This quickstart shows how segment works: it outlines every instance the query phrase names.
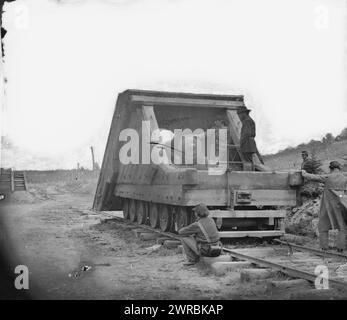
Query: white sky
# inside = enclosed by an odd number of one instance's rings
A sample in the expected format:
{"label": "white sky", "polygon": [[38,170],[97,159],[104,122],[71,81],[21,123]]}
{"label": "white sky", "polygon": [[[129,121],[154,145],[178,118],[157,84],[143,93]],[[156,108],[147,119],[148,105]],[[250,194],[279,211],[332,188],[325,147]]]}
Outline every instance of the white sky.
{"label": "white sky", "polygon": [[26,153],[53,160],[35,164],[37,168],[47,169],[55,167],[68,168],[75,167],[77,162],[90,168],[90,144],[96,146],[96,158],[101,163],[112,114],[118,93],[128,88],[209,93],[243,94],[257,124],[257,143],[261,152],[268,153],[314,139],[320,139],[327,131],[337,135],[347,124],[346,64],[347,16],[346,1],[296,0],[213,0],[208,1],[182,0],[79,0],[63,1],[59,4],[52,0],[19,0],[5,5],[4,24],[8,32],[5,38],[5,74],[8,79],[3,131]]}

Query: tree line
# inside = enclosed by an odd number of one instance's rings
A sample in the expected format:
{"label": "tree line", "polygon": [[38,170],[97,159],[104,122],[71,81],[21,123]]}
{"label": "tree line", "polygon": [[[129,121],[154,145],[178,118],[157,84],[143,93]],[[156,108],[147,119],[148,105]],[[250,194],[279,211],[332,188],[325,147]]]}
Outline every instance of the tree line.
{"label": "tree line", "polygon": [[335,142],[340,141],[347,140],[347,127],[346,127],[341,131],[342,132],[335,137],[331,133],[327,133],[321,140],[315,140],[313,139],[309,142],[300,144],[295,147],[288,147],[280,151],[276,154],[280,155],[280,154],[284,155],[294,152],[292,151],[307,150],[314,150],[318,149],[322,147],[328,146]]}

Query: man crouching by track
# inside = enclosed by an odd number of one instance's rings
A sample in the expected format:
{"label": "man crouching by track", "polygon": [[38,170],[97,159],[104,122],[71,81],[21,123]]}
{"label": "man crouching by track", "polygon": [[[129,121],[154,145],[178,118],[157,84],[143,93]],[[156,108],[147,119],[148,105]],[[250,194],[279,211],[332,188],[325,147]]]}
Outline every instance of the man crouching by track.
{"label": "man crouching by track", "polygon": [[214,221],[211,217],[208,217],[209,211],[205,204],[198,204],[193,210],[195,214],[196,218],[195,222],[187,226],[180,229],[178,233],[183,236],[181,240],[184,252],[189,262],[183,264],[187,266],[196,264],[199,260],[200,256],[215,257],[221,255],[222,247],[218,231]]}

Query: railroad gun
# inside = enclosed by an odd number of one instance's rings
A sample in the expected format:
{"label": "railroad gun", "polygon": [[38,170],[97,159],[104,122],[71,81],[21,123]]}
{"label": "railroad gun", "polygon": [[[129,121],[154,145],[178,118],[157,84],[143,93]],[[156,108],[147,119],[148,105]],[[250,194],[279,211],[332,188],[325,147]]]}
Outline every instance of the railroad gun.
{"label": "railroad gun", "polygon": [[255,154],[253,163],[247,162],[240,148],[240,136],[242,123],[238,114],[246,109],[242,95],[217,95],[178,93],[135,90],[126,90],[118,96],[92,208],[98,211],[110,211],[123,210],[124,217],[140,224],[148,224],[152,227],[175,232],[193,221],[194,217],[191,208],[200,203],[206,203],[222,237],[277,237],[284,233],[283,219],[286,213],[285,208],[296,206],[298,189],[302,182],[301,172],[275,172],[263,165],[259,152]]}

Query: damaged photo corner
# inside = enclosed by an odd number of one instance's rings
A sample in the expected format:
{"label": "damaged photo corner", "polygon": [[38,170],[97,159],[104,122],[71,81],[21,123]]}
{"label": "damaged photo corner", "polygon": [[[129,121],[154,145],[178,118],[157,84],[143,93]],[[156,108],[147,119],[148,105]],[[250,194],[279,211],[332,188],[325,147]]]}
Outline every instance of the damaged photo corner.
{"label": "damaged photo corner", "polygon": [[119,314],[125,317],[148,316],[155,318],[171,315],[208,315],[217,317],[228,314],[228,300],[339,300],[347,298],[346,230],[347,214],[347,0],[220,1],[204,0],[2,0],[1,4],[0,119],[1,147],[0,156],[0,299],[69,300],[120,300]]}

